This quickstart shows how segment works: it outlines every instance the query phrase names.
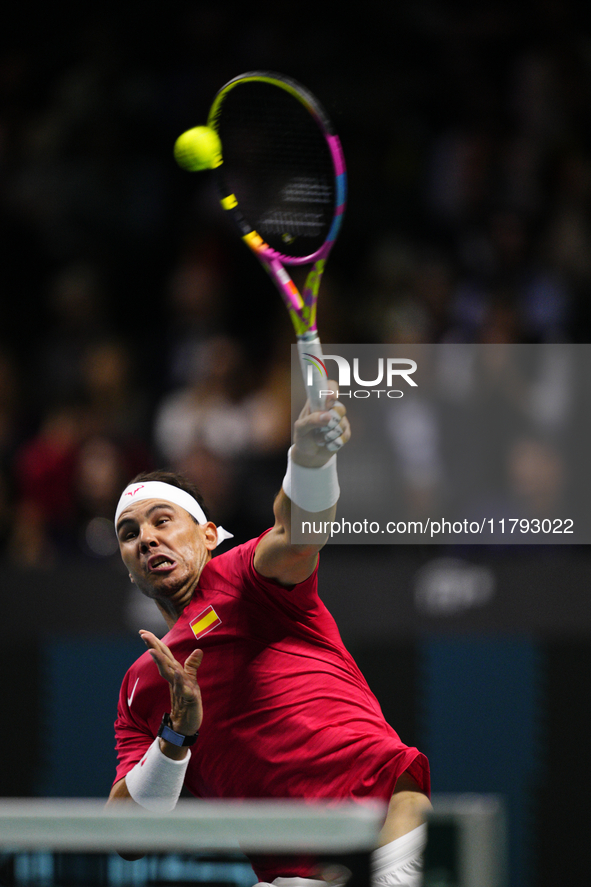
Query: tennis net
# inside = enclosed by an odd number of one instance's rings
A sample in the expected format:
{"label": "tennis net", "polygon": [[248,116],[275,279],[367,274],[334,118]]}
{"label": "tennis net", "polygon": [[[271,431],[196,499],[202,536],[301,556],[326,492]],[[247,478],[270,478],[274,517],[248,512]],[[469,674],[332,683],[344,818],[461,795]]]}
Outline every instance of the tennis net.
{"label": "tennis net", "polygon": [[[326,804],[297,801],[219,801],[181,800],[173,812],[162,816],[128,803],[105,808],[103,800],[41,799],[6,799],[0,802],[0,887],[178,887],[189,884],[205,887],[251,887],[256,880],[246,854],[314,854],[323,864],[345,866],[351,874],[346,887],[368,887],[370,880],[370,857],[384,818],[385,806],[377,802]],[[505,826],[502,802],[497,797],[475,795],[439,796],[433,797],[434,809],[429,818],[429,837],[425,860],[424,887],[506,887]],[[124,861],[116,851],[147,854],[134,862]]]}
{"label": "tennis net", "polygon": [[[14,800],[0,802],[0,884],[4,887],[121,887],[136,885],[224,884],[248,887],[257,881],[245,854],[312,854],[328,865],[339,862],[350,869],[352,887],[366,887],[369,882],[369,857],[384,818],[384,804],[374,802],[331,805],[295,801],[217,801],[181,800],[173,812],[162,816],[128,803],[106,807],[103,801],[58,799]],[[115,851],[149,854],[146,858],[127,863]]]}

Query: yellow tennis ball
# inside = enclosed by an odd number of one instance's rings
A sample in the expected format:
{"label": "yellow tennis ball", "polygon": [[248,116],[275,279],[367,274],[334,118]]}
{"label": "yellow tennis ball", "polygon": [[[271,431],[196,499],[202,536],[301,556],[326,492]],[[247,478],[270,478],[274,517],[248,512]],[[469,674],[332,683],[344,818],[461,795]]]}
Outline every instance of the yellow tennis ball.
{"label": "yellow tennis ball", "polygon": [[174,157],[178,164],[184,169],[191,171],[197,171],[214,168],[222,164],[222,148],[220,140],[215,130],[207,126],[199,126],[188,130],[179,136],[174,145]]}

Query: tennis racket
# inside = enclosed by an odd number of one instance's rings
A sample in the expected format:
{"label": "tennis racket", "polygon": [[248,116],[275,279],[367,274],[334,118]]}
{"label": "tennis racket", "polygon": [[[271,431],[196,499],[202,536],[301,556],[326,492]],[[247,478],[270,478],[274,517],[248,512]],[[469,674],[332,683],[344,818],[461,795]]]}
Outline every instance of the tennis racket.
{"label": "tennis racket", "polygon": [[[319,391],[326,389],[327,375],[316,324],[318,291],[328,256],[340,230],[346,199],[346,169],[341,145],[325,112],[314,96],[297,82],[276,73],[255,71],[243,74],[226,83],[217,94],[209,112],[208,125],[218,133],[222,147],[222,163],[214,170],[220,190],[222,208],[231,215],[244,241],[268,272],[282,296],[295,329],[305,387],[313,410],[323,409],[325,400]],[[311,265],[300,294],[285,266]]]}

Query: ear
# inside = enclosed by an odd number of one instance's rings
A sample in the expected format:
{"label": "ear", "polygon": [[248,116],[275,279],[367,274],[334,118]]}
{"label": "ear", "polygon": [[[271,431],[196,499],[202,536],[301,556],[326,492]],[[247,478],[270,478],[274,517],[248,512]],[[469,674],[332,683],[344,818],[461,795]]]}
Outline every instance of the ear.
{"label": "ear", "polygon": [[209,521],[206,525],[201,525],[202,527],[206,548],[212,552],[217,547],[217,530],[216,526],[213,522]]}
{"label": "ear", "polygon": [[130,582],[135,585],[133,577],[131,573],[129,573]]}

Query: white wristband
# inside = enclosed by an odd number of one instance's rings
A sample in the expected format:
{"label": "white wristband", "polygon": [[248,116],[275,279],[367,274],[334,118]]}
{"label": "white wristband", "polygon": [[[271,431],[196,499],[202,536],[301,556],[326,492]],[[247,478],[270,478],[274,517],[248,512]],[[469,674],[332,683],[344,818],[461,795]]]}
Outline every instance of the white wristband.
{"label": "white wristband", "polygon": [[144,808],[157,812],[169,812],[174,809],[180,794],[191,753],[189,749],[185,758],[178,760],[170,759],[161,751],[158,736],[139,762],[126,775],[125,779],[127,788],[133,800]]}
{"label": "white wristband", "polygon": [[282,486],[285,493],[292,502],[304,510],[311,512],[320,512],[332,507],[338,500],[340,492],[336,466],[336,453],[320,468],[310,468],[302,466],[291,460],[291,447],[288,453],[288,463],[287,470]]}

